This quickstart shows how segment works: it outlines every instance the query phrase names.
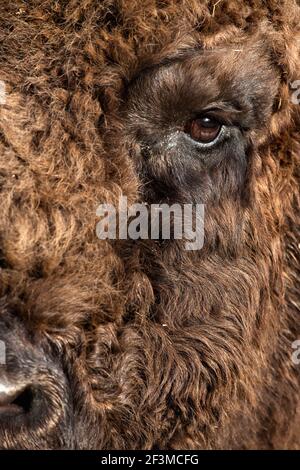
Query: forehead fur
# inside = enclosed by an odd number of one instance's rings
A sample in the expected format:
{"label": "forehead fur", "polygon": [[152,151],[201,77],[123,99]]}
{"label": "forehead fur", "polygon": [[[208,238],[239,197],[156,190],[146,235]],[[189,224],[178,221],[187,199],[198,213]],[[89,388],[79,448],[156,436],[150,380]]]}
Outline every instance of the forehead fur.
{"label": "forehead fur", "polygon": [[271,59],[271,54],[261,39],[255,42],[246,40],[238,46],[228,45],[221,48],[190,50],[181,56],[146,69],[141,72],[129,85],[129,105],[131,120],[136,113],[136,118],[141,121],[148,121],[159,129],[163,129],[164,125],[180,124],[192,114],[200,113],[210,108],[218,108],[232,114],[242,127],[258,127],[266,122],[267,117],[276,103],[280,75]]}

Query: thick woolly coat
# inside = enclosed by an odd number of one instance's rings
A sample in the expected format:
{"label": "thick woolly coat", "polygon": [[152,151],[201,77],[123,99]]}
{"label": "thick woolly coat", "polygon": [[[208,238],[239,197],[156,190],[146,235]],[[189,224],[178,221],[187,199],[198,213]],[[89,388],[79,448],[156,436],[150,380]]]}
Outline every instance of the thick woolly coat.
{"label": "thick woolly coat", "polygon": [[[294,341],[300,339],[299,250],[300,107],[293,99],[293,83],[300,78],[300,11],[295,0],[210,1],[198,0],[34,0],[0,1],[0,78],[5,86],[5,100],[0,106],[0,338],[7,346],[7,365],[0,367],[0,378],[26,384],[27,390],[22,402],[25,414],[13,420],[0,416],[0,448],[139,449],[300,448],[299,367],[292,359]],[[205,202],[205,242],[202,251],[185,251],[180,241],[100,241],[96,235],[96,207],[102,203],[117,204],[121,194],[132,202]],[[174,125],[182,122],[215,97],[238,108],[231,127],[242,147],[230,147],[225,158],[221,147],[215,161],[191,159],[188,153],[173,147],[172,154],[160,143]]]}

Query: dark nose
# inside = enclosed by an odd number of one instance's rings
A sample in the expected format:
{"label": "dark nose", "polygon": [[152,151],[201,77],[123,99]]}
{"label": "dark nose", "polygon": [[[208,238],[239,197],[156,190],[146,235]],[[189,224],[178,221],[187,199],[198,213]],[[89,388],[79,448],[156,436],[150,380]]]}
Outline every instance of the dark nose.
{"label": "dark nose", "polygon": [[60,448],[72,448],[74,440],[73,431],[73,408],[71,400],[69,382],[62,365],[63,361],[49,341],[39,335],[37,339],[16,314],[4,306],[1,311],[1,299],[0,302],[0,344],[2,348],[0,356],[0,449],[37,449]]}
{"label": "dark nose", "polygon": [[32,398],[32,392],[30,387],[25,383],[15,383],[6,378],[0,377],[0,416],[14,416],[28,412],[30,410]]}

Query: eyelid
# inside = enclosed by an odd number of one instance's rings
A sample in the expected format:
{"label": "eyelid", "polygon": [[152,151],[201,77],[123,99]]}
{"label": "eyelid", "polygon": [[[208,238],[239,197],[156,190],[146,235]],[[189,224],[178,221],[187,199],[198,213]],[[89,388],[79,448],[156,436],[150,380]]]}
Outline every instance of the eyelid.
{"label": "eyelid", "polygon": [[227,102],[220,102],[218,103],[210,103],[210,105],[202,109],[195,113],[195,117],[203,116],[207,116],[218,120],[221,124],[229,126],[232,125],[238,125],[242,111],[236,107],[232,104]]}
{"label": "eyelid", "polygon": [[223,125],[228,126],[233,124],[233,123],[229,116],[224,115],[224,113],[220,113],[217,109],[211,109],[206,111],[202,111],[204,110],[198,112],[193,115],[193,119],[195,119],[207,117],[216,121],[221,125]]}

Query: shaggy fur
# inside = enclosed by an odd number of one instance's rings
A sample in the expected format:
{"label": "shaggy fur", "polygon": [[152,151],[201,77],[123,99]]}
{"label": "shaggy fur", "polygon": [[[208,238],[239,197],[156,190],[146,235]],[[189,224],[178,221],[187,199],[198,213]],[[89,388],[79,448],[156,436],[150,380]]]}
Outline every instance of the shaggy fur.
{"label": "shaggy fur", "polygon": [[[0,415],[0,448],[161,449],[249,449],[300,448],[300,368],[292,363],[292,342],[300,338],[299,261],[300,106],[292,104],[290,84],[300,78],[300,11],[297,0],[212,1],[208,0],[32,0],[0,1],[0,79],[6,83],[7,100],[0,108],[0,296],[0,337],[7,345],[7,366],[0,366],[0,379],[25,385],[21,402],[24,413],[11,420]],[[96,207],[103,202],[116,203],[122,194],[132,202],[206,202],[205,245],[201,251],[189,252],[177,241],[99,241],[96,236]],[[182,130],[184,123],[213,102],[228,124],[228,134],[217,148],[202,153]]]}

